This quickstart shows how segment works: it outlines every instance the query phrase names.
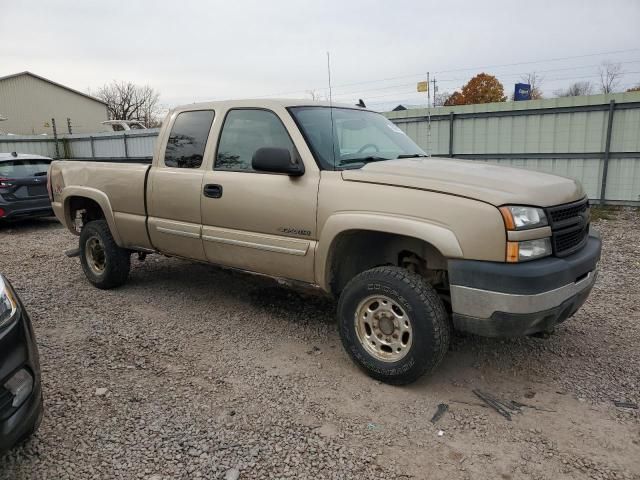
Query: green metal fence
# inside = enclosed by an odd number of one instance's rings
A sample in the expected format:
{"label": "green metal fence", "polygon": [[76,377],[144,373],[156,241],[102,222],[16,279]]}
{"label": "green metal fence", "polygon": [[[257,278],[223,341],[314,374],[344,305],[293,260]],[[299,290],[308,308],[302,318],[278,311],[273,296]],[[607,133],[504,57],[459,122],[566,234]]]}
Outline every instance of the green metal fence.
{"label": "green metal fence", "polygon": [[[568,176],[581,181],[593,203],[640,205],[640,92],[549,99],[520,102],[512,102],[437,108],[404,110],[384,113],[424,149],[433,155],[487,162],[525,168]],[[429,134],[427,118],[431,112],[431,134]]]}

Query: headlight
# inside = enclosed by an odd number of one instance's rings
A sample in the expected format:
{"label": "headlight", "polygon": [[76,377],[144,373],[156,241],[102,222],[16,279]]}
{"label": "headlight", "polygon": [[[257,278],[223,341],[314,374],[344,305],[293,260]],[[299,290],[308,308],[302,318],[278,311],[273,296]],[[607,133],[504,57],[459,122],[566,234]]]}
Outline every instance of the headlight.
{"label": "headlight", "polygon": [[515,242],[507,242],[507,262],[521,262],[535,259],[551,255],[552,249],[550,238],[547,237],[538,239]]}
{"label": "headlight", "polygon": [[18,303],[9,288],[6,282],[2,276],[0,276],[0,329],[8,324],[16,317],[18,310]]}
{"label": "headlight", "polygon": [[545,214],[543,210],[539,208],[524,206],[504,206],[499,208],[504,220],[506,228],[509,230],[520,230],[547,226],[548,222]]}

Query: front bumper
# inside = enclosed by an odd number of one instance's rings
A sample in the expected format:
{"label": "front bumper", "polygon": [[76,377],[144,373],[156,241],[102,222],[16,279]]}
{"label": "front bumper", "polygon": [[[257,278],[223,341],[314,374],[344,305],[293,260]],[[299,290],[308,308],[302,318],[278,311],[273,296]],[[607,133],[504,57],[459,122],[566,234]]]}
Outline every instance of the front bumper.
{"label": "front bumper", "polygon": [[35,337],[30,319],[21,303],[18,317],[0,331],[0,387],[5,400],[10,393],[3,386],[15,373],[22,369],[26,370],[33,376],[33,387],[31,392],[21,405],[16,408],[4,401],[0,410],[0,455],[36,430],[41,421],[43,409],[39,360]]}
{"label": "front bumper", "polygon": [[515,264],[460,260],[450,260],[448,264],[454,327],[463,331],[490,337],[527,335],[548,330],[572,316],[584,304],[597,278],[597,266],[601,253],[601,240],[592,234],[588,239],[584,248],[568,257],[560,258],[550,257],[530,262]]}

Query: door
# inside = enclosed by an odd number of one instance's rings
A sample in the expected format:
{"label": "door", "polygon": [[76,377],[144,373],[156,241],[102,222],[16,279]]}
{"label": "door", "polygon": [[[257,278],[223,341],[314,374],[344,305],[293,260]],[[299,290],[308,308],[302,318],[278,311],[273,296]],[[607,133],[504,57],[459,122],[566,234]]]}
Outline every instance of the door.
{"label": "door", "polygon": [[150,172],[147,184],[148,216],[149,235],[153,246],[161,252],[198,260],[206,260],[201,237],[201,218],[200,201],[204,171],[203,160],[214,116],[213,110],[181,111],[174,118],[164,153]]}
{"label": "door", "polygon": [[[294,133],[299,142],[303,142],[300,132],[289,132],[280,117],[270,110],[249,108],[228,110],[221,129],[213,169],[204,174],[202,197],[202,237],[206,258],[211,262],[265,274],[309,282],[314,282],[313,265],[316,241],[316,213],[319,172],[314,162],[305,161],[305,175],[297,177],[253,171],[251,164],[253,154],[261,147],[275,147],[289,149],[292,158],[300,158],[299,151],[303,148],[296,148],[290,133]],[[291,128],[296,129],[291,120]]]}

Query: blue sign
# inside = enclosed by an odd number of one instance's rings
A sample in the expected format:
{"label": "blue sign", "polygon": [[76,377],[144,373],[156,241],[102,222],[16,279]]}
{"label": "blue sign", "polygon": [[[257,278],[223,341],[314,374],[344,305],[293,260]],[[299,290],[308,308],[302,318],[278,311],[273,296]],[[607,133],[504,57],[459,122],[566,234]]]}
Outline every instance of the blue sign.
{"label": "blue sign", "polygon": [[514,100],[516,101],[531,100],[531,86],[528,84],[520,83],[516,83],[515,86]]}

